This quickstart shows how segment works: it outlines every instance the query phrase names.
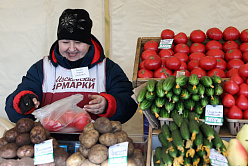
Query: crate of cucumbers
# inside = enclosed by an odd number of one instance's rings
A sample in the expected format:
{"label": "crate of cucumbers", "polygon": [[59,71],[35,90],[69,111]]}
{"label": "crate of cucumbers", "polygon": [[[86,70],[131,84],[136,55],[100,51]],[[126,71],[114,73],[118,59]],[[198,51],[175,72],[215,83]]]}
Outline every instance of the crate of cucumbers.
{"label": "crate of cucumbers", "polygon": [[[177,77],[173,75],[161,80],[150,79],[139,93],[137,97],[137,101],[139,102],[139,108],[142,110],[150,109],[151,112],[160,122],[161,127],[165,122],[167,125],[172,121],[173,121],[172,117],[174,113],[178,113],[183,117],[188,117],[189,112],[194,112],[202,122],[205,118],[205,106],[210,105],[216,106],[217,105],[222,105],[222,100],[221,102],[220,96],[223,92],[223,88],[220,84],[222,79],[218,76],[214,75],[210,77],[208,76],[204,76],[200,78],[195,74],[189,76],[183,75]],[[219,133],[220,126],[211,126]]]}

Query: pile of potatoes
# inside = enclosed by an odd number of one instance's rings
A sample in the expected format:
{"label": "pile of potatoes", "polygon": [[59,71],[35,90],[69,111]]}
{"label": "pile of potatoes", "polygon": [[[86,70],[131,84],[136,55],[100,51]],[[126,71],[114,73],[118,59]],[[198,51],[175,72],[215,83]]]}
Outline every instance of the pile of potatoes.
{"label": "pile of potatoes", "polygon": [[70,154],[63,150],[65,149],[59,147],[57,140],[50,136],[50,132],[42,126],[40,122],[35,122],[29,118],[21,118],[16,124],[16,126],[6,131],[3,136],[0,140],[0,166],[6,166],[4,165],[13,166],[19,165],[28,166],[34,166],[34,159],[33,161],[34,153],[34,144],[38,144],[44,141],[49,139],[53,139],[54,163],[42,164],[42,166],[46,166],[55,165],[64,166],[66,165],[66,161]]}
{"label": "pile of potatoes", "polygon": [[145,164],[144,158],[140,149],[135,149],[133,144],[133,140],[130,138],[126,132],[122,130],[122,124],[118,121],[111,121],[107,118],[103,117],[99,117],[94,123],[90,123],[85,126],[82,132],[79,137],[80,145],[78,152],[74,153],[67,159],[66,164],[68,166],[108,166],[108,147],[117,144],[117,143],[128,142],[128,153],[127,166],[144,166]]}

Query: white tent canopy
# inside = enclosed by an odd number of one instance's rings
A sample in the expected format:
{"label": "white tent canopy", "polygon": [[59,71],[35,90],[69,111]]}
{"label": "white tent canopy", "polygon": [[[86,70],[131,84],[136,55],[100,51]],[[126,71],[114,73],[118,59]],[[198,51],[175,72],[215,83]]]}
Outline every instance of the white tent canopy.
{"label": "white tent canopy", "polygon": [[[131,81],[132,77],[137,41],[138,37],[159,37],[162,30],[168,28],[174,31],[175,33],[184,32],[188,35],[195,29],[200,29],[205,32],[210,28],[217,27],[223,31],[227,26],[234,26],[241,31],[248,28],[247,23],[248,19],[246,16],[248,5],[248,1],[242,0],[238,1],[226,0],[203,0],[199,1],[191,0],[179,0],[175,1],[163,0],[89,0],[39,0],[35,1],[31,0],[10,0],[6,1],[2,0],[0,3],[0,52],[1,50],[0,73],[1,77],[0,82],[0,117],[8,119],[5,110],[5,100],[8,95],[14,91],[17,86],[21,81],[22,76],[25,75],[30,66],[44,56],[48,55],[51,44],[56,40],[56,34],[59,17],[64,9],[69,8],[84,8],[89,12],[93,23],[92,33],[99,39],[104,48],[107,40],[110,47],[104,49],[109,51],[109,57],[121,66]],[[109,20],[106,21],[105,8],[104,3],[108,3],[109,16]],[[105,30],[106,23],[110,28],[110,36],[106,35]]]}

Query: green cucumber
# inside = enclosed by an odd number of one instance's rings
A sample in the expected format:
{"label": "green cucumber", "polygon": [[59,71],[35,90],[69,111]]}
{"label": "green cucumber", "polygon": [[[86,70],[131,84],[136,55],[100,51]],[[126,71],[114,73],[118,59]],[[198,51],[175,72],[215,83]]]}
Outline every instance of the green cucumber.
{"label": "green cucumber", "polygon": [[185,108],[190,110],[191,111],[192,111],[195,105],[195,103],[192,99],[188,99],[184,101],[184,104]]}
{"label": "green cucumber", "polygon": [[200,100],[200,96],[198,94],[195,94],[191,95],[192,100],[194,100],[196,102]]}
{"label": "green cucumber", "polygon": [[170,114],[163,106],[160,110],[160,112],[159,116],[162,118],[170,118]]}
{"label": "green cucumber", "polygon": [[214,94],[219,96],[223,93],[223,89],[221,85],[220,84],[216,84],[214,90]]}
{"label": "green cucumber", "polygon": [[180,113],[175,113],[171,115],[172,118],[177,125],[179,127],[180,127],[183,120],[182,116],[180,115],[178,114]]}
{"label": "green cucumber", "polygon": [[165,108],[169,113],[174,110],[175,104],[171,102],[167,102],[165,105]]}
{"label": "green cucumber", "polygon": [[200,126],[200,128],[204,136],[207,137],[208,141],[211,142],[214,138],[214,129],[209,125],[205,123],[202,123]]}
{"label": "green cucumber", "polygon": [[180,95],[181,94],[182,88],[180,87],[181,88],[176,88],[176,86],[174,86],[173,89],[172,89],[174,94],[176,95]]}
{"label": "green cucumber", "polygon": [[198,87],[198,94],[202,97],[200,98],[204,98],[205,91],[205,87],[201,84],[198,84],[197,89]]}
{"label": "green cucumber", "polygon": [[203,113],[204,109],[202,107],[200,102],[196,102],[195,105],[194,110],[193,110],[196,114],[201,115]]}
{"label": "green cucumber", "polygon": [[173,164],[173,159],[170,155],[170,154],[165,151],[168,149],[164,148],[162,150],[162,159],[164,163],[164,166],[172,166]]}
{"label": "green cucumber", "polygon": [[171,75],[165,79],[163,83],[163,89],[165,92],[166,95],[167,93],[167,92],[171,90],[175,84],[176,82],[176,77],[173,75]]}
{"label": "green cucumber", "polygon": [[177,103],[179,101],[180,97],[177,95],[173,95],[172,98],[172,103]]}
{"label": "green cucumber", "polygon": [[182,100],[178,101],[176,104],[176,108],[175,109],[180,113],[182,113],[184,109],[184,104]]}
{"label": "green cucumber", "polygon": [[163,107],[166,101],[166,98],[162,98],[158,97],[155,99],[155,103],[157,107]]}
{"label": "green cucumber", "polygon": [[193,74],[189,76],[189,81],[188,81],[190,85],[194,86],[192,87],[193,89],[194,90],[199,83],[199,79],[198,75],[194,74]]}
{"label": "green cucumber", "polygon": [[185,86],[188,82],[189,77],[185,75],[182,75],[176,78],[176,88],[179,88]]}
{"label": "green cucumber", "polygon": [[173,91],[171,90],[169,91],[168,91],[166,95],[165,94],[166,98],[168,98],[169,102],[170,102],[173,95]]}
{"label": "green cucumber", "polygon": [[190,98],[190,94],[187,89],[183,89],[180,95],[181,98],[185,100],[189,99]]}
{"label": "green cucumber", "polygon": [[219,96],[213,96],[213,100],[210,100],[210,104],[214,106],[219,105],[220,101]]}
{"label": "green cucumber", "polygon": [[137,97],[137,101],[140,103],[145,99],[147,90],[146,86],[142,88],[139,93]]}
{"label": "green cucumber", "polygon": [[151,107],[151,113],[153,113],[157,119],[159,116],[160,110],[159,106],[158,108],[154,102]]}
{"label": "green cucumber", "polygon": [[163,147],[167,147],[168,145],[168,141],[164,136],[162,132],[161,132],[158,134],[158,138],[162,146]]}
{"label": "green cucumber", "polygon": [[169,125],[169,129],[171,132],[175,130],[178,130],[178,126],[177,125],[174,121],[170,121]]}
{"label": "green cucumber", "polygon": [[[184,118],[188,118],[188,115],[190,111],[188,109],[184,109],[182,112],[181,116]],[[180,112],[179,113],[180,115]]]}
{"label": "green cucumber", "polygon": [[148,91],[149,91],[152,95],[155,90],[156,84],[158,82],[154,79],[149,79],[147,82],[146,86]]}
{"label": "green cucumber", "polygon": [[204,106],[208,105],[209,101],[209,98],[207,96],[205,97],[200,100],[202,107],[206,107]]}
{"label": "green cucumber", "polygon": [[220,77],[216,75],[212,75],[211,78],[214,84],[220,84],[221,82],[221,77]]}
{"label": "green cucumber", "polygon": [[213,88],[206,88],[205,93],[207,96],[211,97],[211,100],[213,100],[214,90]]}
{"label": "green cucumber", "polygon": [[150,101],[151,101],[155,100],[157,96],[156,97],[156,93],[150,93],[148,90],[146,93],[146,99]]}
{"label": "green cucumber", "polygon": [[145,99],[141,102],[140,107],[141,110],[146,110],[146,109],[150,108],[153,102],[146,99]]}
{"label": "green cucumber", "polygon": [[165,92],[162,87],[163,87],[163,83],[164,79],[162,79],[159,81],[158,82],[156,85],[156,92],[157,96],[162,98],[163,97],[165,96]]}
{"label": "green cucumber", "polygon": [[212,79],[208,76],[202,76],[200,79],[201,84],[206,87],[209,87],[214,88]]}
{"label": "green cucumber", "polygon": [[187,90],[192,94],[197,94],[198,92],[198,88],[196,87],[197,88],[193,88],[193,86],[189,84],[187,86]]}

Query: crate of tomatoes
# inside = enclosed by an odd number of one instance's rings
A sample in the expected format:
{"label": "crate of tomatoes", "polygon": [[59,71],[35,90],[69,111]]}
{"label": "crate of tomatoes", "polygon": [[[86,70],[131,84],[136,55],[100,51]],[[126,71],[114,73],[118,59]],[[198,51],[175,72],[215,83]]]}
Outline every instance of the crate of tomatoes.
{"label": "crate of tomatoes", "polygon": [[[186,75],[196,74],[200,77],[207,75],[207,76],[216,75],[220,76],[224,80],[238,73],[238,68],[248,62],[248,29],[239,30],[233,26],[229,26],[223,30],[223,31],[216,27],[210,28],[205,32],[199,29],[194,30],[189,34],[182,32],[175,34],[173,30],[167,29],[162,30],[160,37],[138,37],[137,43],[135,61],[133,71],[133,86],[136,87],[146,82],[151,78],[158,80],[162,78],[166,78],[171,75],[177,75],[178,73],[182,73]],[[163,48],[162,41],[170,40],[172,39],[171,48]]]}

